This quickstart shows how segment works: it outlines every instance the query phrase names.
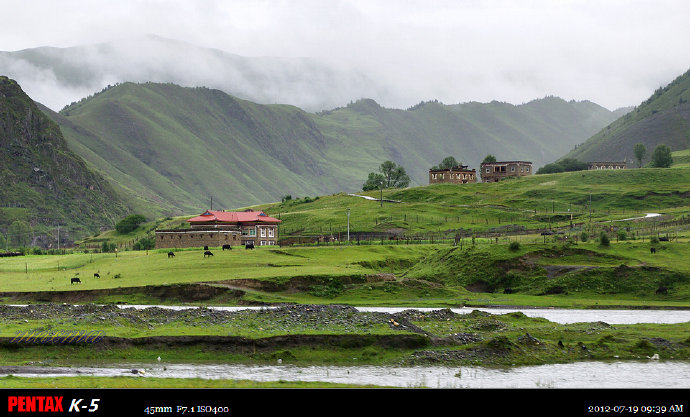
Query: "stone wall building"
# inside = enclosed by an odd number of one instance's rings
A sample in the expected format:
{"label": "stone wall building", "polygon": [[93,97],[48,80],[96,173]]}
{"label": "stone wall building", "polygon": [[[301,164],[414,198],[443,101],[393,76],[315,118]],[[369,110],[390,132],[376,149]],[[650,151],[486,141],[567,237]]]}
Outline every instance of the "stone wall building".
{"label": "stone wall building", "polygon": [[606,170],[625,169],[627,168],[627,164],[624,160],[623,162],[589,162],[588,170]]}
{"label": "stone wall building", "polygon": [[459,184],[474,183],[477,181],[475,169],[469,170],[468,166],[464,165],[460,165],[449,169],[429,169],[429,184],[446,183]]}
{"label": "stone wall building", "polygon": [[156,230],[156,248],[168,248],[211,247],[221,247],[225,245],[237,246],[250,244],[258,246],[276,245],[278,240],[278,226],[281,220],[273,218],[260,211],[249,210],[241,212],[230,212],[209,210],[199,216],[187,220],[190,224],[190,229],[178,229]]}
{"label": "stone wall building", "polygon": [[499,162],[481,163],[480,170],[482,182],[496,182],[509,177],[519,177],[532,175],[532,162],[522,161],[503,161]]}

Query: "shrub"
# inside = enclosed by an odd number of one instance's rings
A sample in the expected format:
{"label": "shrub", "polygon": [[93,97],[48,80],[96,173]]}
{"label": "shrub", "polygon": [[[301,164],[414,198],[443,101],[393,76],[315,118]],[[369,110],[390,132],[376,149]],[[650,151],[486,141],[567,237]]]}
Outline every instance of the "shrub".
{"label": "shrub", "polygon": [[116,247],[116,244],[108,241],[104,241],[101,246],[101,252],[105,253],[114,251]]}
{"label": "shrub", "polygon": [[653,244],[659,244],[659,239],[655,236],[651,238],[650,242]]}
{"label": "shrub", "polygon": [[618,239],[622,241],[628,240],[627,239],[627,233],[623,230],[622,230],[618,232]]}
{"label": "shrub", "polygon": [[133,246],[134,251],[135,250],[145,250],[154,249],[155,247],[155,238],[153,237],[145,237],[136,242]]}
{"label": "shrub", "polygon": [[601,231],[599,239],[601,247],[602,246],[608,246],[610,245],[610,241],[608,235],[605,233],[607,232]]}
{"label": "shrub", "polygon": [[126,217],[117,223],[115,226],[116,231],[120,234],[124,234],[129,233],[136,229],[140,224],[146,221],[146,218],[141,215],[135,214]]}
{"label": "shrub", "polygon": [[520,243],[516,241],[514,241],[509,244],[509,249],[512,251],[516,251],[520,249]]}
{"label": "shrub", "polygon": [[583,242],[587,242],[589,239],[589,235],[588,233],[583,231],[580,236],[581,241]]}

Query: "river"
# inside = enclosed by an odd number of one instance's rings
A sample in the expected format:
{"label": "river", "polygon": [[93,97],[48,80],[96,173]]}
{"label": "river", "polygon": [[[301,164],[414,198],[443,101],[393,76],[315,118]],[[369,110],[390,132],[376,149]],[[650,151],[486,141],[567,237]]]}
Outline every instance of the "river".
{"label": "river", "polygon": [[[669,324],[690,322],[690,310],[677,310],[621,309],[617,310],[609,309],[566,309],[546,308],[542,309],[536,308],[486,308],[464,307],[462,308],[451,308],[450,310],[459,314],[468,314],[475,310],[479,310],[493,314],[505,314],[518,311],[530,317],[540,317],[561,324],[581,322],[594,322],[601,321],[610,324],[625,324],[648,323]],[[374,312],[395,313],[407,310],[429,311],[440,310],[440,308],[384,307],[356,307],[357,311],[368,312]],[[120,308],[134,308],[139,309],[155,307],[178,310],[199,307],[181,306],[147,305],[121,305]],[[236,311],[250,309],[269,309],[274,307],[219,307],[211,306],[206,308],[228,311]]]}
{"label": "river", "polygon": [[506,369],[490,369],[472,366],[464,367],[417,366],[411,367],[371,366],[315,366],[301,367],[290,365],[233,365],[225,364],[125,363],[103,366],[41,367],[0,367],[0,377],[10,374],[27,377],[92,376],[133,376],[132,369],[144,370],[142,377],[192,378],[267,381],[312,381],[396,387],[461,388],[622,388],[627,389],[650,388],[690,388],[690,362],[648,360],[640,362],[584,362],[518,367]]}

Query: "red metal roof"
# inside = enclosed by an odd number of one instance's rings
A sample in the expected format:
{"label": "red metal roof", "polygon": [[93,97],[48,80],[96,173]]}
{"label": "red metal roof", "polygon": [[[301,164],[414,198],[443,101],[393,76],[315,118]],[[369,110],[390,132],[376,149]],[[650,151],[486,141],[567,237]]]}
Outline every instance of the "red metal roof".
{"label": "red metal roof", "polygon": [[268,216],[262,211],[252,211],[234,212],[216,211],[208,210],[199,216],[186,220],[191,223],[206,223],[210,222],[231,223],[257,222],[262,223],[279,223],[281,220]]}

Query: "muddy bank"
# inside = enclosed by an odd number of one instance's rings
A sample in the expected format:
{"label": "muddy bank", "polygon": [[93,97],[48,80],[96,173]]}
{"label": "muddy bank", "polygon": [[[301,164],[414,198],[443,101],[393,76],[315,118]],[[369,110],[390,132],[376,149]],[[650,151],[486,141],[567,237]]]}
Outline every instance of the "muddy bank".
{"label": "muddy bank", "polygon": [[59,291],[19,292],[0,292],[0,298],[4,298],[11,302],[21,302],[76,303],[86,303],[95,301],[103,297],[111,297],[135,295],[141,294],[164,302],[177,301],[182,303],[204,301],[219,297],[223,297],[241,299],[245,292],[239,289],[222,286],[216,286],[204,283],[195,283],[193,284],[180,284],[156,286],[126,287],[89,290]]}
{"label": "muddy bank", "polygon": [[[185,347],[201,347],[205,350],[247,354],[262,351],[272,351],[278,348],[318,347],[323,348],[360,348],[370,346],[389,348],[413,349],[427,347],[439,342],[426,336],[413,334],[387,335],[304,335],[296,334],[254,339],[245,337],[227,336],[160,336],[128,338],[103,336],[98,342],[79,344],[96,350],[105,349],[123,349],[135,347],[161,350]],[[0,337],[0,348],[31,346],[40,343],[12,343],[10,337]]]}

